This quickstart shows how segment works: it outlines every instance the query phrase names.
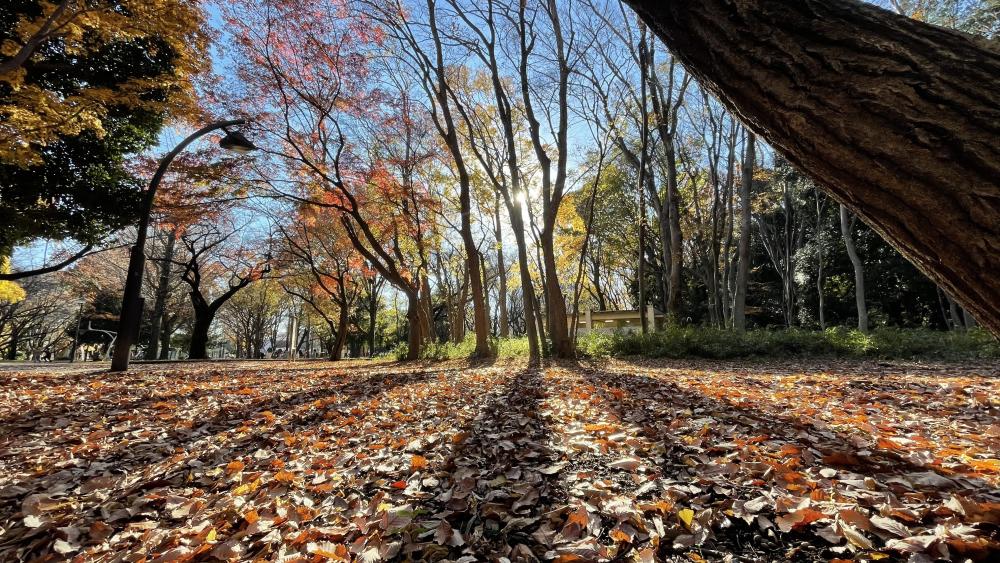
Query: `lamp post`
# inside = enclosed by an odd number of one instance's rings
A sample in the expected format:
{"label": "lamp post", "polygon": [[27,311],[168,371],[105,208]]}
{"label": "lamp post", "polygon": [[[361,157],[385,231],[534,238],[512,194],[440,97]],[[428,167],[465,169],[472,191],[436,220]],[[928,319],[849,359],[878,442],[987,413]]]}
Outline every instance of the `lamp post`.
{"label": "lamp post", "polygon": [[244,125],[247,120],[241,119],[214,122],[205,126],[184,139],[162,159],[144,194],[136,241],[130,252],[130,258],[123,298],[117,336],[111,367],[112,373],[127,370],[130,359],[130,349],[137,336],[142,310],[141,286],[145,260],[144,250],[150,218],[157,188],[172,160],[192,142],[213,131],[221,129],[226,130],[226,136],[219,142],[220,148],[242,153],[250,153],[257,148],[241,133],[237,131],[230,132],[227,128]]}

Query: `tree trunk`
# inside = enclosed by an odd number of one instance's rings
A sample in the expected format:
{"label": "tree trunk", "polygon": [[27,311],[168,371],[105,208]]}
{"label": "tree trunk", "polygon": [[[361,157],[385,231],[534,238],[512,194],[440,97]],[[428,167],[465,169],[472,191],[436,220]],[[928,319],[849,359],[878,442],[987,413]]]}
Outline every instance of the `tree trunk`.
{"label": "tree trunk", "polygon": [[784,242],[784,260],[782,277],[784,288],[783,292],[785,309],[784,314],[787,328],[792,328],[795,318],[795,287],[793,274],[795,269],[793,259],[795,255],[794,240],[794,203],[792,197],[790,181],[784,181],[784,187],[783,204],[785,209],[783,238]]}
{"label": "tree trunk", "polygon": [[214,316],[214,312],[211,308],[203,307],[195,307],[195,319],[192,330],[188,357],[191,359],[207,359],[207,347],[210,327]]}
{"label": "tree trunk", "polygon": [[407,360],[416,360],[420,358],[421,352],[425,342],[429,340],[431,336],[431,327],[429,315],[429,311],[425,308],[421,298],[416,291],[407,295],[408,303],[407,314],[407,318],[409,326],[408,343],[408,351]]}
{"label": "tree trunk", "polygon": [[329,359],[332,361],[338,361],[342,359],[343,349],[347,339],[348,325],[349,316],[347,308],[341,307],[338,318],[335,337],[331,339],[329,351]]}
{"label": "tree trunk", "polygon": [[[469,189],[467,185],[462,188],[460,196],[463,217],[462,221],[461,232],[466,253],[466,266],[468,273],[472,296],[474,327],[476,341],[475,356],[481,358],[489,357],[491,354],[489,346],[489,325],[485,302],[483,282],[479,260],[480,255],[471,231],[471,225],[469,205]],[[463,309],[461,330],[464,338],[464,301],[461,305]]]}
{"label": "tree trunk", "polygon": [[575,354],[574,343],[570,340],[565,298],[560,285],[554,251],[553,231],[547,226],[543,231],[540,238],[544,264],[544,285],[548,315],[548,330],[551,341],[551,354],[557,358],[572,358]]}
{"label": "tree trunk", "polygon": [[745,305],[748,277],[750,268],[751,218],[751,197],[754,165],[756,160],[755,151],[755,135],[748,130],[746,140],[740,189],[741,209],[740,238],[738,244],[738,266],[733,316],[733,328],[739,331],[744,331],[746,327],[745,312]]}
{"label": "tree trunk", "polygon": [[949,313],[950,315],[949,326],[951,330],[959,330],[964,328],[959,319],[958,310],[958,306],[953,298],[945,292],[945,296],[949,305]]}
{"label": "tree trunk", "polygon": [[912,20],[854,0],[671,0],[626,0],[696,77],[724,101],[743,121],[800,168],[808,172],[839,202],[847,206],[972,313],[995,335],[1000,335],[1000,285],[983,273],[1000,271],[1000,113],[1000,51],[994,43]]}
{"label": "tree trunk", "polygon": [[373,294],[370,298],[368,305],[368,311],[369,321],[368,332],[369,356],[372,357],[375,355],[376,334],[376,320],[378,309],[378,301],[377,294]]}
{"label": "tree trunk", "polygon": [[498,302],[498,311],[499,337],[506,338],[510,337],[509,319],[507,303],[507,272],[503,247],[502,236],[502,225],[500,215],[501,200],[497,196],[496,203],[495,226],[495,234],[497,241],[497,250]]}
{"label": "tree trunk", "polygon": [[174,252],[177,231],[175,229],[167,233],[167,237],[164,255],[159,267],[159,273],[151,322],[150,334],[145,355],[145,360],[155,360],[158,356],[158,351],[162,322],[169,290],[171,269]]}
{"label": "tree trunk", "polygon": [[20,332],[16,330],[11,332],[10,339],[7,351],[6,358],[8,360],[13,361],[17,359],[17,353],[18,345],[20,338]]}
{"label": "tree trunk", "polygon": [[848,255],[853,267],[855,278],[855,288],[856,304],[858,316],[858,330],[862,332],[868,332],[868,318],[865,294],[864,267],[862,262],[856,251],[851,230],[851,222],[849,219],[849,213],[845,205],[840,205],[840,220],[843,237]]}
{"label": "tree trunk", "polygon": [[963,312],[962,316],[964,325],[967,330],[975,328],[977,325],[976,319],[972,316],[968,310],[963,308]]}
{"label": "tree trunk", "polygon": [[645,257],[646,247],[646,202],[645,195],[646,167],[648,156],[648,136],[649,124],[647,102],[648,69],[645,27],[640,25],[639,59],[640,73],[640,114],[641,118],[640,135],[640,154],[637,177],[639,229],[638,238],[638,266],[637,270],[638,282],[638,293],[637,306],[639,317],[641,333],[646,334],[649,328],[646,312],[646,261]]}
{"label": "tree trunk", "polygon": [[667,203],[669,207],[670,239],[670,280],[667,307],[668,320],[674,324],[679,324],[680,320],[681,286],[681,277],[683,261],[682,235],[680,225],[680,210],[679,195],[677,187],[677,173],[676,154],[672,144],[666,150],[667,174]]}
{"label": "tree trunk", "polygon": [[174,321],[168,317],[161,322],[161,331],[159,347],[159,358],[157,359],[165,360],[169,359],[171,337],[174,331],[173,323]]}
{"label": "tree trunk", "polygon": [[522,303],[524,315],[525,330],[529,345],[529,363],[536,364],[541,360],[541,343],[536,316],[536,304],[533,283],[530,272],[524,221],[523,210],[520,203],[515,200],[512,204],[514,208],[511,213],[511,221],[518,253],[519,272],[522,289]]}
{"label": "tree trunk", "polygon": [[816,282],[818,299],[818,318],[820,329],[826,330],[825,315],[824,270],[824,263],[822,233],[822,208],[820,202],[820,193],[818,188],[814,191],[816,214],[816,228],[814,236],[817,250],[817,278]]}

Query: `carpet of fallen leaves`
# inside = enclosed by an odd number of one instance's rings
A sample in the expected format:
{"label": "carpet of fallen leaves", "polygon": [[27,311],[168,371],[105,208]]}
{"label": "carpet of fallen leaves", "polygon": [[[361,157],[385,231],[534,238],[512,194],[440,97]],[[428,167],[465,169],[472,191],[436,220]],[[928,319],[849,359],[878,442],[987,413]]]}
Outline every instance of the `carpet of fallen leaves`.
{"label": "carpet of fallen leaves", "polygon": [[996,366],[938,366],[865,364],[637,362],[562,363],[532,370],[517,362],[471,365],[459,362],[433,364],[274,362],[142,366],[121,376],[85,367],[6,368],[0,375],[0,560],[161,562],[201,560],[352,561],[644,561],[989,560],[1000,551],[1000,369]]}

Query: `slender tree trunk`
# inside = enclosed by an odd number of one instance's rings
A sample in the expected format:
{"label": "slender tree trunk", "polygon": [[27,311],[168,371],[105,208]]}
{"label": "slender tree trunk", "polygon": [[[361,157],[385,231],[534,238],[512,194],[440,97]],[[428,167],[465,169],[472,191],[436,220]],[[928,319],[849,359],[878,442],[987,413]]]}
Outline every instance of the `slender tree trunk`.
{"label": "slender tree trunk", "polygon": [[822,211],[820,203],[820,193],[817,187],[814,193],[815,198],[816,216],[816,231],[814,235],[817,251],[817,281],[816,281],[818,300],[818,318],[821,331],[826,329],[825,316],[825,308],[824,303],[825,299],[824,284],[824,263],[822,233]]}
{"label": "slender tree trunk", "polygon": [[846,206],[840,204],[840,220],[842,233],[848,255],[853,266],[855,278],[855,289],[856,303],[858,318],[858,330],[862,332],[867,332],[869,328],[865,294],[864,267],[862,262],[856,250],[851,230],[851,222],[849,218],[849,213]]}
{"label": "slender tree trunk", "polygon": [[794,233],[794,209],[790,183],[785,180],[783,197],[784,213],[784,229],[783,236],[784,250],[783,279],[784,291],[783,289],[786,327],[790,328],[793,326],[795,315],[794,307],[796,298],[793,274],[794,270],[793,259],[795,251],[793,247]]}
{"label": "slender tree trunk", "polygon": [[967,330],[975,328],[977,325],[976,319],[972,316],[968,310],[963,308],[962,315],[964,325]]}
{"label": "slender tree trunk", "polygon": [[483,293],[484,297],[484,309],[486,312],[486,319],[488,330],[488,334],[492,335],[492,321],[490,297],[489,277],[487,267],[487,258],[481,253],[479,260],[484,287]]}
{"label": "slender tree trunk", "polygon": [[161,325],[160,347],[159,352],[159,359],[164,360],[169,359],[171,338],[174,331],[174,320],[165,315]]}
{"label": "slender tree trunk", "polygon": [[377,293],[370,296],[368,304],[368,311],[369,321],[368,332],[369,356],[375,356],[376,336],[376,324],[378,308],[378,302]]}
{"label": "slender tree trunk", "polygon": [[[462,189],[460,197],[462,208],[462,236],[466,253],[466,263],[472,295],[474,318],[474,329],[476,337],[476,343],[475,356],[481,358],[488,357],[490,353],[488,338],[489,334],[489,323],[485,303],[483,281],[481,274],[480,255],[471,231],[469,192],[468,183]],[[464,325],[461,328],[464,337]],[[463,312],[462,319],[464,323],[464,311]],[[463,302],[460,306],[465,306]]]}
{"label": "slender tree trunk", "polygon": [[[532,278],[530,272],[523,214],[520,202],[513,201],[514,209],[511,214],[511,220],[518,252],[518,266],[522,290],[522,295],[525,329],[529,344],[529,363],[539,363],[541,356],[540,337],[537,324],[536,305]],[[517,193],[516,183],[513,193]]]}
{"label": "slender tree trunk", "polygon": [[949,313],[950,317],[949,322],[949,328],[952,330],[958,330],[964,327],[959,319],[958,307],[955,301],[951,296],[944,292],[949,306]]}
{"label": "slender tree trunk", "polygon": [[646,287],[646,200],[645,188],[648,153],[648,127],[649,123],[647,103],[648,68],[645,26],[640,23],[639,59],[640,73],[640,156],[638,168],[638,212],[639,222],[638,245],[638,296],[637,305],[639,316],[641,333],[646,335],[649,326],[646,311],[647,292]]}
{"label": "slender tree trunk", "polygon": [[725,233],[723,240],[721,256],[722,274],[722,282],[720,286],[721,296],[719,300],[721,308],[722,326],[726,328],[732,326],[732,299],[730,291],[732,283],[732,248],[735,220],[734,213],[736,153],[736,145],[739,129],[734,119],[730,124],[728,138],[726,143],[727,151],[727,158],[726,181],[724,185],[723,196],[725,205],[722,209],[723,216],[722,228]]}
{"label": "slender tree trunk", "polygon": [[500,310],[497,321],[500,325],[500,338],[506,338],[510,337],[510,319],[507,313],[507,265],[504,260],[503,251],[503,243],[500,242],[500,232],[498,229],[497,234],[497,276],[499,283],[499,288],[497,291],[497,306]]}
{"label": "slender tree trunk", "polygon": [[171,269],[176,240],[176,228],[168,233],[163,258],[159,266],[159,273],[151,322],[150,334],[144,359],[153,360],[158,357],[158,350],[162,321],[169,290]]}
{"label": "slender tree trunk", "polygon": [[[455,304],[453,333],[453,342],[458,343],[462,342],[465,338],[466,322],[466,303],[468,299],[469,272],[464,272],[464,277],[462,286]],[[485,290],[483,304],[485,309]]]}
{"label": "slender tree trunk", "polygon": [[680,200],[677,185],[677,173],[676,154],[672,144],[666,150],[667,174],[667,201],[669,208],[670,238],[670,264],[669,293],[667,305],[668,320],[674,324],[679,324],[680,320],[681,286],[681,278],[683,263],[682,234],[680,224]]}
{"label": "slender tree trunk", "polygon": [[548,330],[551,341],[553,356],[560,358],[570,358],[574,356],[574,343],[569,339],[568,322],[565,299],[558,277],[557,265],[554,254],[554,243],[553,230],[549,228],[544,228],[541,238],[542,252],[545,270],[544,275],[544,282],[548,315]]}
{"label": "slender tree trunk", "polygon": [[740,332],[746,329],[745,307],[748,277],[750,268],[751,226],[751,196],[753,181],[753,173],[756,160],[755,151],[755,136],[752,132],[747,131],[741,179],[740,191],[741,209],[740,238],[738,244],[738,266],[733,318],[733,327]]}
{"label": "slender tree trunk", "polygon": [[20,339],[20,332],[16,330],[11,332],[8,348],[7,351],[6,359],[12,361],[16,360],[19,341]]}
{"label": "slender tree trunk", "polygon": [[815,0],[626,0],[695,76],[723,100],[740,118],[797,166],[811,174],[837,201],[846,205],[971,312],[996,335],[1000,335],[1000,284],[983,272],[1000,272],[1000,121],[1000,50],[995,43],[909,19],[854,0],[823,1]]}

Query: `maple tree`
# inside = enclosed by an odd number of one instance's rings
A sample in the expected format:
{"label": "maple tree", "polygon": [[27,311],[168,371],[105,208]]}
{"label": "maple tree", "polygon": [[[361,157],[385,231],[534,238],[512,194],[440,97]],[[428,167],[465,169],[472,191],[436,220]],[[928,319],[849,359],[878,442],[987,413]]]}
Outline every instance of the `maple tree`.
{"label": "maple tree", "polygon": [[231,6],[228,17],[240,40],[240,79],[251,89],[235,103],[257,115],[263,150],[274,157],[280,175],[261,173],[272,194],[295,201],[336,211],[330,217],[340,222],[348,239],[370,267],[407,296],[410,357],[418,358],[422,345],[431,339],[428,268],[430,246],[436,235],[433,209],[438,203],[427,181],[428,169],[434,167],[436,146],[431,140],[427,118],[398,84],[372,81],[368,49],[380,42],[380,33],[362,17],[346,14],[343,4],[304,1],[300,3],[256,2]]}
{"label": "maple tree", "polygon": [[284,241],[283,256],[278,258],[284,263],[279,268],[282,272],[282,286],[287,293],[303,301],[326,323],[328,330],[327,348],[330,360],[341,360],[350,327],[349,320],[353,306],[359,300],[361,291],[361,278],[370,277],[372,272],[366,272],[360,256],[355,250],[339,219],[339,213],[329,208],[318,208],[302,205],[298,214],[290,225],[278,225]]}
{"label": "maple tree", "polygon": [[173,264],[181,268],[181,279],[189,288],[188,294],[193,308],[194,316],[188,358],[206,359],[210,328],[220,308],[238,292],[266,275],[270,269],[269,259],[256,250],[257,243],[241,232],[247,226],[236,224],[236,218],[228,216],[212,221],[203,221],[187,227],[180,235],[178,241],[185,251],[179,256],[169,259]]}

